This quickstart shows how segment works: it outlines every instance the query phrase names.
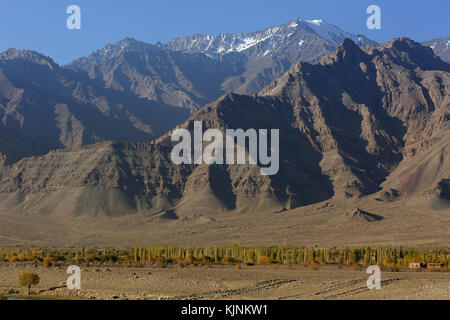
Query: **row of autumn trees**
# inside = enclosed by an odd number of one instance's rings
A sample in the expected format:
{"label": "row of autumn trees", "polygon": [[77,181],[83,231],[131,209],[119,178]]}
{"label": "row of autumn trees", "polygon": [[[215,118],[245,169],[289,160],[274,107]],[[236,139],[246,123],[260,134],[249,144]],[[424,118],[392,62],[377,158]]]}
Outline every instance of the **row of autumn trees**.
{"label": "row of autumn trees", "polygon": [[76,262],[97,262],[101,263],[108,262],[141,263],[154,262],[196,264],[257,263],[259,258],[264,257],[264,261],[272,263],[303,264],[331,264],[348,265],[352,264],[371,265],[377,265],[389,267],[406,267],[412,262],[439,263],[449,266],[450,254],[447,248],[435,249],[393,248],[384,247],[370,248],[311,248],[299,246],[248,247],[237,245],[203,248],[201,247],[140,247],[125,249],[114,249],[110,248],[96,249],[83,247],[78,249],[16,249],[10,248],[0,249],[0,261],[42,261],[46,267],[55,263],[67,261]]}

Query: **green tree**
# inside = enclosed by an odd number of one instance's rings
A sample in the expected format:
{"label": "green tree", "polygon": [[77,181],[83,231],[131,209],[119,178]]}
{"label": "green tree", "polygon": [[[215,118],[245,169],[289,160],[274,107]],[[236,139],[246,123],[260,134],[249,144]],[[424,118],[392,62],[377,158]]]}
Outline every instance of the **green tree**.
{"label": "green tree", "polygon": [[34,273],[27,272],[23,272],[19,277],[19,281],[21,286],[23,287],[27,287],[28,289],[28,295],[32,294],[31,293],[31,286],[36,285],[39,283],[40,279],[38,275]]}

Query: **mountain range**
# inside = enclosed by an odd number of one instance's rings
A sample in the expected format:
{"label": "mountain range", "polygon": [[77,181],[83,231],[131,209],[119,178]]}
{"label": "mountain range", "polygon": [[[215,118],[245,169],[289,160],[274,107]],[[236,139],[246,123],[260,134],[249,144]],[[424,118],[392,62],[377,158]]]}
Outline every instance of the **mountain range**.
{"label": "mountain range", "polygon": [[258,32],[233,34],[219,34],[214,36],[197,34],[182,39],[178,38],[169,42],[166,47],[171,50],[186,52],[200,52],[215,59],[219,59],[232,53],[236,60],[240,62],[244,67],[241,73],[224,81],[222,87],[225,91],[243,94],[254,94],[261,90],[264,86],[281,76],[296,62],[301,61],[316,63],[325,55],[340,45],[345,38],[351,39],[360,46],[377,44],[360,34],[356,35],[343,31],[336,26],[321,20],[312,20],[294,19],[280,26],[274,26]]}
{"label": "mountain range", "polygon": [[[143,142],[155,139],[185,120],[197,110],[228,92],[250,95],[254,94],[282,75],[298,61],[316,63],[325,55],[333,50],[347,37],[360,46],[372,46],[377,44],[362,35],[353,35],[321,20],[294,19],[282,25],[268,28],[258,32],[238,34],[198,35],[154,45],[127,38],[115,44],[110,44],[86,57],[78,59],[66,66],[59,66],[50,58],[33,51],[10,49],[0,54],[0,116],[2,120],[0,126],[0,163],[13,163],[24,157],[44,154],[54,149],[66,148],[70,149],[97,142],[111,140]],[[444,60],[447,40],[441,39],[429,43]]]}
{"label": "mountain range", "polygon": [[[173,234],[173,239],[184,239],[204,230],[196,228],[208,223],[209,239],[228,226],[234,232],[222,237],[223,241],[242,235],[243,224],[263,215],[270,226],[262,222],[247,231],[264,226],[278,234],[282,228],[288,234],[301,229],[304,237],[321,222],[324,227],[320,234],[327,236],[337,223],[346,235],[356,230],[353,224],[358,221],[361,232],[372,233],[372,240],[394,225],[409,240],[411,226],[437,239],[448,232],[448,215],[450,203],[449,131],[450,109],[450,65],[435,54],[437,42],[421,44],[407,38],[397,38],[380,45],[360,36],[354,36],[320,20],[308,21],[297,19],[280,26],[249,34],[196,35],[164,44],[151,45],[128,38],[61,67],[51,59],[33,51],[10,49],[0,55],[0,235],[8,243],[16,243],[14,232],[20,219],[34,221],[37,227],[27,226],[30,239],[41,239],[40,230],[53,230],[63,238],[58,232],[88,219],[70,238],[80,242],[79,232],[92,225],[92,217],[123,219],[114,224],[109,220],[101,227],[114,228],[104,236],[116,240],[112,235],[136,218],[143,234],[152,239],[159,239],[160,232]],[[171,160],[171,130],[178,128],[193,130],[195,121],[202,121],[205,129],[280,129],[280,170],[276,176],[262,176],[258,165],[175,165]],[[434,218],[419,228],[423,212]],[[352,219],[360,213],[377,219]],[[261,230],[252,234],[261,240]],[[93,229],[90,237],[99,232]]]}
{"label": "mountain range", "polygon": [[13,163],[26,156],[42,155],[54,149],[73,148],[101,141],[113,140],[143,142],[155,139],[186,119],[205,104],[215,100],[227,92],[253,94],[280,76],[299,60],[316,63],[321,57],[337,47],[344,38],[351,38],[360,45],[373,43],[362,36],[354,36],[320,20],[308,21],[296,19],[283,25],[248,34],[205,36],[196,35],[185,39],[177,39],[165,44],[152,45],[128,38],[99,50],[66,66],[59,66],[50,58],[33,51],[10,49],[0,55],[0,138],[0,156],[6,164]]}
{"label": "mountain range", "polygon": [[255,95],[249,96],[229,93],[202,108],[179,127],[193,130],[193,121],[202,120],[206,128],[279,128],[281,132],[280,145],[280,172],[274,176],[261,176],[257,166],[252,165],[220,166],[195,165],[177,166],[170,161],[170,153],[173,146],[169,133],[150,143],[105,142],[75,150],[58,150],[41,157],[26,158],[1,170],[0,192],[3,206],[28,211],[63,213],[71,215],[121,215],[133,213],[151,215],[163,212],[178,216],[204,213],[234,211],[249,212],[288,210],[333,198],[340,199],[360,198],[384,190],[387,197],[426,195],[438,207],[448,205],[449,169],[448,165],[449,121],[449,79],[450,65],[436,57],[432,50],[406,38],[402,38],[363,50],[350,39],[345,39],[342,45],[326,56],[317,65],[299,61],[288,72]]}

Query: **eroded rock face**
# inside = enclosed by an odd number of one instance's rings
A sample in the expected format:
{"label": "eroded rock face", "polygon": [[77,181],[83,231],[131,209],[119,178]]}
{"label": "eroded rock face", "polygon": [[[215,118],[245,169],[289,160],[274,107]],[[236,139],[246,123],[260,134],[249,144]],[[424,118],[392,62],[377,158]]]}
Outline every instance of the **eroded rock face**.
{"label": "eroded rock face", "polygon": [[86,72],[58,66],[53,60],[34,51],[10,49],[0,55],[0,152],[6,155],[8,164],[14,163],[24,157],[45,154],[51,150],[65,148],[69,149],[106,140],[135,141],[149,141],[164,133],[176,124],[185,120],[190,114],[189,110],[167,105],[162,101],[152,101],[141,98],[128,91],[120,91],[105,87],[103,82],[90,78]]}
{"label": "eroded rock face", "polygon": [[[183,122],[207,103],[214,101],[227,92],[237,92],[243,94],[254,94],[287,71],[298,60],[315,62],[338,46],[345,37],[351,37],[360,45],[374,43],[362,36],[355,36],[323,21],[306,21],[297,19],[280,26],[249,34],[219,36],[213,37],[196,35],[185,39],[177,39],[165,45],[159,44],[154,45],[127,38],[98,50],[65,66],[60,66],[51,59],[34,51],[10,49],[0,54],[0,152],[7,156],[7,163],[13,163],[25,157],[45,154],[54,149],[71,148],[109,140],[147,142],[160,136],[178,124]],[[228,47],[225,51],[219,52],[222,46]]]}
{"label": "eroded rock face", "polygon": [[[322,118],[308,122],[319,126],[321,148],[330,152],[334,157],[341,160],[341,165],[334,163],[329,166],[331,170],[330,176],[335,186],[344,176],[343,190],[353,185],[363,193],[375,191],[389,174],[394,178],[385,182],[386,186],[397,186],[399,181],[395,177],[394,169],[400,162],[400,168],[418,160],[419,155],[430,154],[430,150],[443,151],[442,156],[446,157],[446,146],[448,142],[449,100],[449,65],[436,57],[431,49],[423,47],[407,38],[393,40],[376,48],[370,48],[366,52],[360,49],[349,40],[344,42],[340,48],[323,58],[320,64],[312,66],[301,62],[285,75],[262,91],[262,95],[278,96],[307,110],[316,109],[313,116]],[[428,181],[417,188],[423,190],[424,186],[432,183],[442,175],[448,174],[449,170],[445,165],[427,177]],[[326,167],[328,158],[326,154],[321,162]],[[407,182],[408,186],[398,186],[401,191],[410,186]],[[406,176],[411,176],[415,172],[409,172]]]}
{"label": "eroded rock face", "polygon": [[156,214],[170,212],[175,216],[231,211],[244,212],[279,211],[334,198],[344,200],[349,198],[366,196],[381,190],[396,190],[395,197],[409,197],[422,194],[436,187],[441,190],[427,195],[445,199],[450,169],[448,156],[449,132],[449,118],[450,66],[435,56],[432,50],[402,37],[377,47],[363,50],[349,39],[315,66],[301,61],[280,78],[254,96],[228,94],[202,108],[180,127],[192,130],[194,121],[203,121],[204,128],[280,129],[280,171],[275,176],[261,176],[258,166],[175,166],[170,159],[171,148],[170,133],[151,143],[102,143],[70,151],[54,151],[42,157],[27,158],[0,171],[0,204],[9,210],[98,215],[120,215],[133,213]]}

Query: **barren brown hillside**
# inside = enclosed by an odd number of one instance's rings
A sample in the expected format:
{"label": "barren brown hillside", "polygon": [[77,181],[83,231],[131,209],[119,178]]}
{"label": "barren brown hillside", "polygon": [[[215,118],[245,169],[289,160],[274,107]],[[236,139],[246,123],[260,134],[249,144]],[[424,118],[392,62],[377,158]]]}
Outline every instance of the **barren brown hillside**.
{"label": "barren brown hillside", "polygon": [[201,109],[180,127],[192,129],[194,120],[202,120],[206,128],[251,128],[280,129],[280,172],[273,176],[261,176],[259,168],[251,165],[237,166],[177,166],[170,161],[170,133],[151,143],[102,143],[69,151],[58,150],[41,157],[27,158],[0,170],[0,236],[5,244],[42,243],[78,243],[127,245],[141,242],[180,243],[191,241],[198,243],[225,242],[235,239],[255,243],[288,240],[308,244],[331,245],[399,244],[418,245],[447,245],[450,233],[449,181],[450,177],[449,159],[450,65],[436,57],[432,50],[406,38],[400,38],[376,47],[363,50],[348,39],[337,49],[316,65],[300,62],[279,79],[254,96],[228,94]]}

